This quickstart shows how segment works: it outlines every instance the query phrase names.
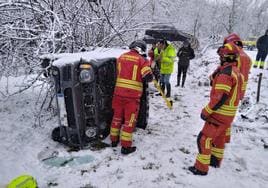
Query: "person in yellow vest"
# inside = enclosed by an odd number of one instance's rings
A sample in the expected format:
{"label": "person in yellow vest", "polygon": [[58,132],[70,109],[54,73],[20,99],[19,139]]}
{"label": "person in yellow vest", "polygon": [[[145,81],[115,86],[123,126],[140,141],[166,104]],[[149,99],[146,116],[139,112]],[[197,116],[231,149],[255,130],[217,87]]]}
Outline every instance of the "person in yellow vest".
{"label": "person in yellow vest", "polygon": [[171,90],[170,77],[173,72],[175,59],[176,57],[176,51],[173,45],[168,43],[166,40],[161,40],[159,43],[159,48],[161,51],[160,55],[159,55],[158,59],[160,63],[160,83],[162,91],[165,92],[165,87],[167,91],[165,96],[169,98],[171,95]]}

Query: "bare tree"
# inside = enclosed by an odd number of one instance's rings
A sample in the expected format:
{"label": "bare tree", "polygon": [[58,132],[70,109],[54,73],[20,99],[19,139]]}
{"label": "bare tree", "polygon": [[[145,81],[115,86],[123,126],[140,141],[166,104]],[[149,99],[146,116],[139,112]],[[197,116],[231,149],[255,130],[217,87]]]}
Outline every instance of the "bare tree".
{"label": "bare tree", "polygon": [[[211,1],[195,0],[145,0],[107,0],[105,1],[97,0],[0,0],[0,79],[3,77],[34,74],[39,73],[40,69],[38,68],[40,63],[38,58],[41,54],[48,53],[75,52],[85,49],[90,46],[111,46],[126,45],[135,38],[139,38],[143,36],[144,30],[153,24],[160,23],[172,24],[182,30],[201,38],[207,37],[213,35],[225,35],[232,32],[238,32],[241,36],[246,37],[253,34],[258,35],[267,28],[268,8],[266,1],[260,0],[230,0],[226,1],[218,0]],[[3,96],[5,92],[1,91]]]}

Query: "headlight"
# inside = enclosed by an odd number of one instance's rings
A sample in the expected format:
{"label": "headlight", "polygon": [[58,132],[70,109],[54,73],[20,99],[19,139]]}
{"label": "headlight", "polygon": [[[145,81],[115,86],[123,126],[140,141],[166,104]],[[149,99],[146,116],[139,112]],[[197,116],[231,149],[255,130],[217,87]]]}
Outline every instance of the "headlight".
{"label": "headlight", "polygon": [[84,69],[82,70],[81,70],[79,78],[80,80],[80,82],[84,83],[88,83],[92,81],[93,79],[93,70],[91,69]]}
{"label": "headlight", "polygon": [[97,128],[95,127],[88,127],[85,132],[86,136],[90,138],[92,138],[96,137],[97,133]]}

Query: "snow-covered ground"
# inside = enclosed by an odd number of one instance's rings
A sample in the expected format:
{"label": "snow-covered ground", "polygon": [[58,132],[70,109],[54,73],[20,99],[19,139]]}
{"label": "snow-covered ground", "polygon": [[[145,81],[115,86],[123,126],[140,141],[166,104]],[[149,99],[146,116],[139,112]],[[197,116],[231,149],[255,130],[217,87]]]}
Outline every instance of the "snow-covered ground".
{"label": "snow-covered ground", "polygon": [[[224,188],[229,187],[243,188],[247,187],[256,188],[266,187],[268,183],[268,149],[263,147],[266,141],[268,144],[268,79],[268,71],[263,69],[264,77],[262,82],[260,103],[256,104],[257,76],[260,70],[252,69],[246,95],[249,99],[250,110],[244,108],[237,116],[232,131],[232,141],[226,147],[224,160],[220,169],[210,168],[208,176],[202,177],[193,175],[186,170],[188,166],[193,165],[197,153],[196,138],[204,123],[199,117],[201,109],[208,101],[210,87],[202,85],[207,81],[208,76],[218,64],[215,50],[209,50],[207,55],[192,61],[185,88],[175,88],[176,74],[172,74],[172,94],[177,96],[178,100],[174,102],[174,109],[169,111],[161,97],[151,96],[150,101],[150,116],[147,130],[138,130],[134,134],[134,145],[138,148],[136,152],[127,156],[121,156],[119,147],[115,149],[108,148],[98,151],[85,150],[77,152],[69,152],[61,145],[52,141],[50,137],[52,129],[57,126],[57,117],[41,121],[41,126],[34,127],[37,108],[35,103],[39,95],[40,88],[30,89],[20,95],[16,95],[6,100],[0,100],[0,185],[6,184],[15,177],[22,174],[30,174],[36,178],[40,188],[53,187],[67,188],[90,187],[110,188],[115,187],[147,188],[178,187],[212,187]],[[57,150],[60,156],[77,156],[90,155],[94,156],[94,161],[84,165],[57,167],[50,167],[39,161],[37,155],[47,147]],[[254,59],[257,51],[252,51],[247,53]],[[249,119],[241,119],[240,113],[246,114]],[[14,84],[21,80],[17,79]],[[2,79],[0,83],[3,87]]]}

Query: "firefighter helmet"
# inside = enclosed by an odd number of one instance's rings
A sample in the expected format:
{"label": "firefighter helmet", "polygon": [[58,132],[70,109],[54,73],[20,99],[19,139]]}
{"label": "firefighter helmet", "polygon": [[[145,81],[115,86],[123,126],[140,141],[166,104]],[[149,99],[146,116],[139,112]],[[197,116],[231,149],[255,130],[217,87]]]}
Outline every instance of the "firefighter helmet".
{"label": "firefighter helmet", "polygon": [[145,41],[141,40],[136,40],[134,41],[129,45],[129,49],[134,49],[138,51],[138,52],[142,54],[146,52],[146,45]]}
{"label": "firefighter helmet", "polygon": [[231,33],[231,34],[224,38],[224,44],[232,42],[237,45],[243,47],[242,41],[240,37],[235,33]]}
{"label": "firefighter helmet", "polygon": [[234,43],[229,42],[231,43],[227,43],[220,47],[219,47],[217,52],[220,57],[221,61],[224,62],[231,62],[236,61],[239,53],[237,48],[234,44]]}

